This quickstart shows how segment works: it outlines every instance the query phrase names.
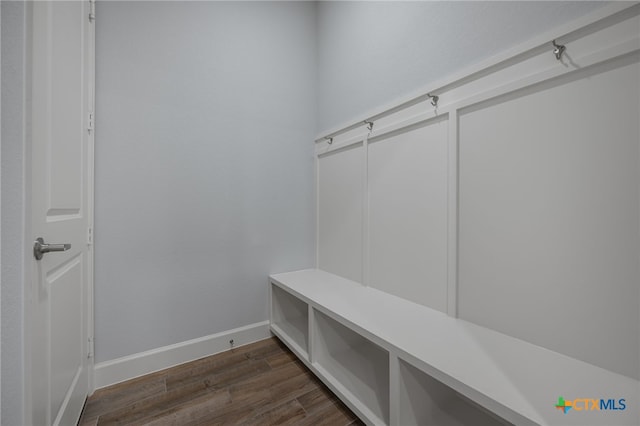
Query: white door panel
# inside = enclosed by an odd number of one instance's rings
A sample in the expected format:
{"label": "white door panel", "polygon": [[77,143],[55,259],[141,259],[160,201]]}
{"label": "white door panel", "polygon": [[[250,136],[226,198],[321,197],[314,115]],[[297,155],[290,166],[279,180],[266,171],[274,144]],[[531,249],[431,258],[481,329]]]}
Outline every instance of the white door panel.
{"label": "white door panel", "polygon": [[68,251],[45,253],[40,261],[33,258],[33,274],[29,312],[31,399],[30,416],[33,425],[73,424],[77,422],[89,389],[88,341],[91,328],[90,276],[92,255],[87,239],[91,218],[91,173],[93,136],[87,129],[88,113],[93,110],[93,25],[89,20],[90,3],[86,1],[31,2],[31,132],[31,203],[33,240],[41,236],[47,244],[72,244]]}

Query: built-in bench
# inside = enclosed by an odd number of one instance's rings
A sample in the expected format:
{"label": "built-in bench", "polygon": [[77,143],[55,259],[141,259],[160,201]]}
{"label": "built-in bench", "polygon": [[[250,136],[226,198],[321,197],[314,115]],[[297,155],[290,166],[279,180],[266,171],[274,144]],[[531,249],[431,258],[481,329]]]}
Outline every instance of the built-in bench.
{"label": "built-in bench", "polygon": [[[619,424],[639,425],[639,381],[465,321],[451,317],[443,313],[317,269],[271,275],[271,330],[364,421],[371,424],[416,425],[543,424],[581,425],[590,424],[614,425]],[[561,396],[567,404],[575,403],[568,411],[556,407]],[[559,323],[558,334],[563,332]]]}

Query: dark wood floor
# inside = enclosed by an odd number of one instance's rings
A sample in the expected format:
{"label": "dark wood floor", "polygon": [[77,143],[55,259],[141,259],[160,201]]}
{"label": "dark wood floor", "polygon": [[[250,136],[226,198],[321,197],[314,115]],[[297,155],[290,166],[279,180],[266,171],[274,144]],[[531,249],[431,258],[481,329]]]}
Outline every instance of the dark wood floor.
{"label": "dark wood floor", "polygon": [[284,424],[307,425],[362,425],[356,416],[345,406],[276,338],[272,338],[148,375],[96,391],[88,400],[78,425],[84,426],[107,425],[271,425]]}

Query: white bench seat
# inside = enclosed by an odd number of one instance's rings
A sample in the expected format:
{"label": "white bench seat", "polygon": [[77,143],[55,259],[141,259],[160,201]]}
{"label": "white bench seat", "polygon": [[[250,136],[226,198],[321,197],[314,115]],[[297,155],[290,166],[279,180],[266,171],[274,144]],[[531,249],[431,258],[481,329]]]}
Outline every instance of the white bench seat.
{"label": "white bench seat", "polygon": [[[312,269],[270,276],[272,291],[271,329],[366,422],[378,424],[402,424],[427,418],[454,424],[464,424],[484,409],[513,424],[612,425],[639,425],[640,386],[639,381],[468,322],[320,270]],[[436,403],[438,409],[410,405],[412,393],[425,392],[421,399],[430,399],[429,390],[435,386],[454,391],[461,396],[464,404],[446,408],[450,402]],[[619,399],[625,399],[625,410],[582,410],[581,402],[566,414],[554,406],[561,395],[566,400],[583,399],[615,399],[615,407],[620,408]],[[380,369],[382,373],[359,373],[353,369],[360,364],[366,370],[368,363],[366,352],[372,353],[372,372]],[[368,345],[365,353],[353,348],[360,340]],[[353,350],[353,355],[342,356],[337,353],[342,349]],[[471,404],[471,415],[465,420],[463,411]],[[381,365],[385,362],[387,351],[389,365]]]}

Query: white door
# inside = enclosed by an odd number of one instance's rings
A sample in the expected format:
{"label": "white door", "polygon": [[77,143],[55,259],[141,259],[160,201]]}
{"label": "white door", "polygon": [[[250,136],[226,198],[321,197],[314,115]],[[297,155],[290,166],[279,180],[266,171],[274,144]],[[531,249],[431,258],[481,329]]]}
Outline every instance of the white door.
{"label": "white door", "polygon": [[[92,332],[92,253],[89,232],[92,220],[93,162],[93,137],[88,113],[93,110],[93,25],[89,17],[91,6],[88,1],[41,1],[29,3],[31,20],[31,146],[32,242],[41,237],[46,244],[63,244],[49,247],[52,251],[44,254],[41,259],[32,258],[33,276],[30,292],[27,331],[30,335],[30,388],[27,413],[33,425],[76,424],[89,390],[89,338]],[[64,243],[71,246],[67,251],[53,251],[65,249]]]}

